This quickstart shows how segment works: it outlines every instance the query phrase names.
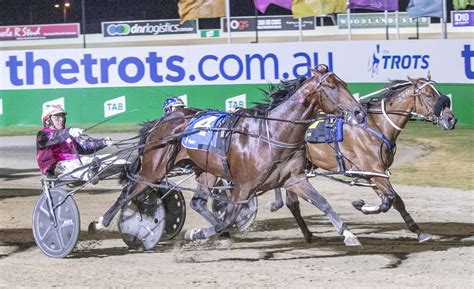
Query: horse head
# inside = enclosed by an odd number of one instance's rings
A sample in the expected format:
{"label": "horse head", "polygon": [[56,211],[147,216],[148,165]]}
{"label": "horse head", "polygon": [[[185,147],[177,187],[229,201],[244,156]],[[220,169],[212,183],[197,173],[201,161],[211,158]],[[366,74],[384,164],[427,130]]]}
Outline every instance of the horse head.
{"label": "horse head", "polygon": [[447,130],[454,129],[457,120],[450,108],[450,98],[440,93],[434,86],[434,81],[432,81],[430,73],[429,72],[427,78],[413,79],[408,76],[408,80],[412,83],[414,88],[413,92],[414,98],[414,112],[422,116],[427,120],[432,122],[434,125],[438,124],[443,128]]}
{"label": "horse head", "polygon": [[313,82],[312,89],[308,94],[307,92],[306,100],[313,104],[319,102],[319,107],[326,113],[337,115],[343,115],[346,122],[354,124],[360,124],[365,123],[366,118],[366,114],[364,109],[356,100],[348,89],[347,84],[334,73],[329,71],[328,66],[321,64],[315,69],[311,69],[313,76],[306,81]]}

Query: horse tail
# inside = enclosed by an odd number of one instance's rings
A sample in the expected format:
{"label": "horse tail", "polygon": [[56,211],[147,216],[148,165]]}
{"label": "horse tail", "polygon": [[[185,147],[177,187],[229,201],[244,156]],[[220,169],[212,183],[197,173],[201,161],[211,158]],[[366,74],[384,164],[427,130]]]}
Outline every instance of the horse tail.
{"label": "horse tail", "polygon": [[130,163],[124,166],[122,171],[119,176],[119,184],[124,185],[128,183],[131,180],[129,176],[132,175],[136,175],[139,171],[141,167],[141,158],[138,156]]}

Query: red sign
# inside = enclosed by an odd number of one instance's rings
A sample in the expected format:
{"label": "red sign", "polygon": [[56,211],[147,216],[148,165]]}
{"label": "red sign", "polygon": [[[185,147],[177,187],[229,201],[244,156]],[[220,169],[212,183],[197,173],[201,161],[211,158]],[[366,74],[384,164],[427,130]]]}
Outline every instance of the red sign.
{"label": "red sign", "polygon": [[7,26],[0,26],[0,41],[15,40],[34,40],[43,39],[66,38],[77,38],[79,35],[79,23],[68,23],[66,24],[58,24],[36,25]]}

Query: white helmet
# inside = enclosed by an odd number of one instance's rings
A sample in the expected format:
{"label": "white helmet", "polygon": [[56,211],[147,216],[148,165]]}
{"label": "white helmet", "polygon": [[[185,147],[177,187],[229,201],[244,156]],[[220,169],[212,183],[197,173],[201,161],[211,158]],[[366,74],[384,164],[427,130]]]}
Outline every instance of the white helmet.
{"label": "white helmet", "polygon": [[53,105],[55,106],[50,106],[45,109],[42,114],[41,121],[42,119],[42,124],[45,125],[46,121],[48,121],[51,115],[57,115],[61,114],[66,115],[67,113],[62,107],[58,105]]}

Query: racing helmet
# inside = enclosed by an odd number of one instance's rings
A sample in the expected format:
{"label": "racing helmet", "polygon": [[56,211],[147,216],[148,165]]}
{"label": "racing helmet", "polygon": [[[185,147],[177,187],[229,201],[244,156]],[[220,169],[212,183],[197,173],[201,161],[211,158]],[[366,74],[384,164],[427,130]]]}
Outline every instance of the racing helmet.
{"label": "racing helmet", "polygon": [[43,126],[45,126],[49,120],[51,116],[60,114],[67,115],[67,113],[61,106],[57,105],[53,106],[50,106],[45,109],[42,114],[41,118]]}
{"label": "racing helmet", "polygon": [[173,111],[179,108],[184,108],[185,106],[184,101],[177,97],[170,97],[165,100],[163,104],[163,110],[165,114]]}

